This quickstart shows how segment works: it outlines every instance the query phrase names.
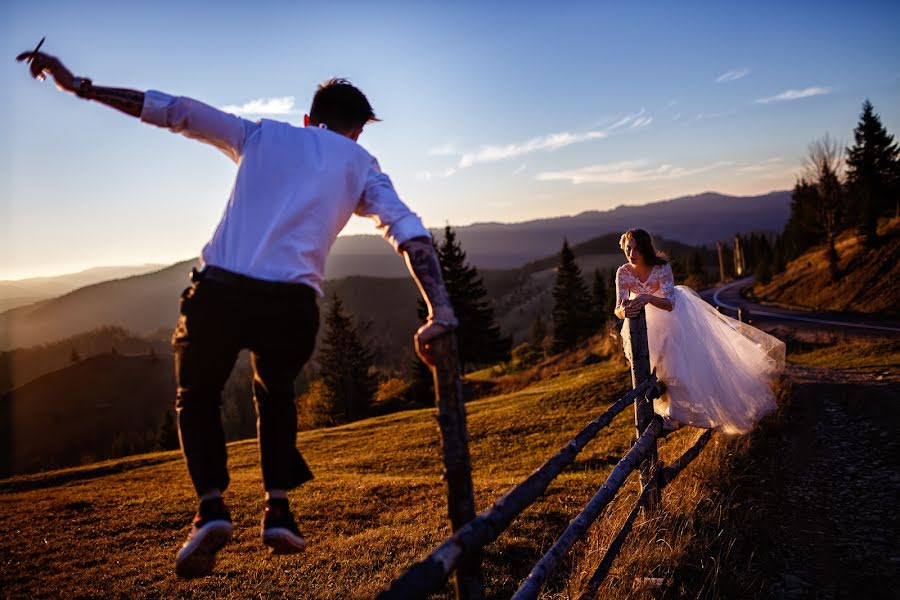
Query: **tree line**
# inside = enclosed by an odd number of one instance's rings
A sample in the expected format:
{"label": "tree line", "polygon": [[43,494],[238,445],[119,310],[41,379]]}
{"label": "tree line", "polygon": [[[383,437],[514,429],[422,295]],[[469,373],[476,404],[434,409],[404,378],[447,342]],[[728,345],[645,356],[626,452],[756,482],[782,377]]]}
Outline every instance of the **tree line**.
{"label": "tree line", "polygon": [[878,245],[878,218],[900,216],[900,149],[881,121],[871,102],[866,99],[853,134],[853,144],[846,148],[828,134],[810,143],[807,150],[802,171],[793,187],[790,217],[782,233],[776,237],[773,244],[756,240],[752,251],[756,254],[756,278],[766,283],[774,273],[784,272],[787,263],[815,245],[825,243],[831,279],[836,280],[841,277],[835,245],[838,234],[854,228],[867,243]]}
{"label": "tree line", "polygon": [[[435,245],[448,293],[460,323],[456,332],[460,363],[464,372],[510,361],[521,367],[532,365],[549,353],[559,353],[573,348],[606,327],[615,305],[615,273],[595,270],[589,287],[566,240],[559,254],[553,293],[552,321],[547,324],[539,314],[535,319],[528,340],[513,350],[510,338],[501,333],[482,277],[475,266],[469,263],[453,228],[446,226],[442,241]],[[371,416],[381,389],[394,397],[396,408],[431,405],[434,401],[431,371],[416,357],[410,366],[407,380],[388,379],[380,384],[364,326],[347,313],[340,298],[332,294],[324,320],[324,341],[317,363],[318,374],[299,397],[298,407],[302,427],[309,428],[339,424]],[[421,323],[427,318],[427,306],[420,300],[418,313]]]}

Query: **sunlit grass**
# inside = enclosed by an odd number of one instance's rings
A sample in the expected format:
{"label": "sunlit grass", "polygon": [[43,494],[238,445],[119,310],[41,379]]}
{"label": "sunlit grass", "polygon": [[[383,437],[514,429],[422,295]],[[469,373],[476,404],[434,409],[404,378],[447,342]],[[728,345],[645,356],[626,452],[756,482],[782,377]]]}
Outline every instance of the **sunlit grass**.
{"label": "sunlit grass", "polygon": [[824,368],[879,370],[877,369],[894,370],[900,369],[900,339],[896,338],[890,339],[875,338],[871,339],[839,339],[819,344],[813,344],[799,348],[788,356],[789,361],[799,365]]}
{"label": "sunlit grass", "polygon": [[[198,581],[178,581],[173,574],[173,555],[186,535],[195,500],[180,457],[174,452],[108,462],[106,470],[88,468],[59,471],[8,480],[0,484],[0,553],[3,557],[2,589],[14,595],[78,596],[137,595],[172,597],[186,594],[323,598],[368,598],[449,535],[437,429],[433,409],[424,409],[383,416],[343,426],[301,433],[299,443],[317,478],[293,494],[293,507],[312,545],[304,556],[269,558],[259,539],[262,493],[255,440],[229,444],[232,483],[226,495],[236,525],[235,539],[223,552],[214,574]],[[477,506],[480,511],[543,462],[608,405],[628,389],[629,377],[619,364],[603,363],[564,371],[518,391],[467,404]],[[534,561],[586,501],[633,440],[631,416],[626,412],[593,442],[570,470],[489,549],[484,560],[490,595],[511,595]]]}

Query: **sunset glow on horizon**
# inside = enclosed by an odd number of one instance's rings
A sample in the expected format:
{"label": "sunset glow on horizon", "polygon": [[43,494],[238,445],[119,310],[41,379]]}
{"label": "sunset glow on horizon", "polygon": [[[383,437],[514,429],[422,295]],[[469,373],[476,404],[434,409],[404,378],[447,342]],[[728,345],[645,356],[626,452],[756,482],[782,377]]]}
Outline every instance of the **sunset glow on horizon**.
{"label": "sunset glow on horizon", "polygon": [[[548,10],[537,4],[448,6],[390,5],[370,14],[369,4],[348,2],[300,9],[291,3],[262,2],[249,13],[239,4],[160,2],[137,8],[102,2],[36,4],[15,0],[0,8],[3,81],[10,92],[0,98],[6,144],[0,150],[0,177],[6,182],[0,219],[0,280],[57,274],[101,265],[168,264],[196,256],[220,218],[235,174],[234,165],[215,150],[57,91],[50,82],[35,82],[12,57],[47,37],[42,50],[57,56],[78,75],[91,77],[96,84],[186,95],[251,119],[270,118],[301,124],[317,82],[336,74],[348,77],[366,93],[382,122],[368,126],[360,139],[393,180],[401,196],[431,228],[491,221],[517,222],[643,203],[710,191],[733,195],[753,195],[792,188],[809,142],[828,133],[848,146],[864,99],[870,98],[889,132],[900,132],[900,6],[890,2],[762,3],[740,7],[706,3],[630,5],[577,3]],[[344,234],[375,234],[372,223],[354,218]]]}

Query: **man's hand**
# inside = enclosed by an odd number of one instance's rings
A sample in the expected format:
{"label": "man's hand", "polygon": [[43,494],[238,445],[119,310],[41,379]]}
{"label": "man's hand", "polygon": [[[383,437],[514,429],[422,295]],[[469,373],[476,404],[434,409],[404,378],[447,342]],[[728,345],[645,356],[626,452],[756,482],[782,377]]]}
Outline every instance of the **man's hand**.
{"label": "man's hand", "polygon": [[48,73],[51,77],[52,76],[58,88],[64,91],[75,92],[74,83],[75,77],[61,62],[58,58],[40,52],[26,51],[17,56],[16,60],[20,62],[29,61],[29,68],[31,76],[36,79],[43,81]]}
{"label": "man's hand", "polygon": [[410,239],[401,246],[401,251],[405,257],[411,274],[417,284],[428,307],[428,320],[417,332],[415,336],[416,351],[423,361],[430,366],[435,366],[435,357],[430,342],[439,336],[455,329],[458,324],[442,277],[441,268],[431,238],[423,237]]}
{"label": "man's hand", "polygon": [[439,337],[451,332],[456,328],[429,320],[416,331],[415,338],[415,348],[418,355],[427,365],[434,366],[437,359],[433,351],[432,341]]}

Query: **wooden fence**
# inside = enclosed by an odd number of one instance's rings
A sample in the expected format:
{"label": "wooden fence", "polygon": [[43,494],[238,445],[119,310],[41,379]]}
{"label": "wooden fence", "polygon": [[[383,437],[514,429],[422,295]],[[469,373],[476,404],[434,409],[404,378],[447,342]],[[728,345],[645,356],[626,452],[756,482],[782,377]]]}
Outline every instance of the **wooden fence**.
{"label": "wooden fence", "polygon": [[533,568],[514,595],[513,600],[535,599],[547,579],[575,543],[584,536],[590,526],[613,499],[632,471],[640,470],[641,493],[623,526],[611,543],[580,598],[586,600],[594,597],[631,529],[639,512],[645,509],[656,510],[661,504],[661,491],[696,457],[711,438],[712,431],[706,431],[683,455],[666,467],[657,460],[657,439],[662,432],[662,420],[653,413],[652,401],[664,392],[665,387],[650,370],[645,315],[642,309],[640,316],[630,319],[633,389],[615,402],[545,463],[479,515],[475,516],[465,412],[454,335],[445,336],[434,354],[443,357],[434,370],[436,397],[448,495],[448,512],[453,534],[427,556],[413,565],[377,597],[381,600],[404,600],[422,598],[440,590],[452,574],[458,600],[475,600],[485,597],[481,567],[481,550],[500,536],[516,517],[542,495],[561,471],[573,462],[580,451],[625,408],[634,403],[637,440],[615,467],[593,497]]}

